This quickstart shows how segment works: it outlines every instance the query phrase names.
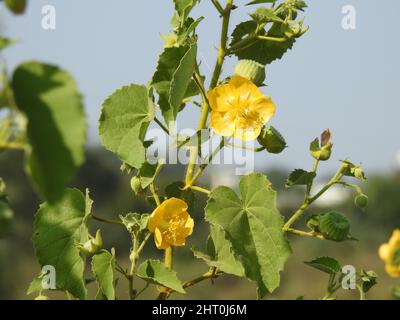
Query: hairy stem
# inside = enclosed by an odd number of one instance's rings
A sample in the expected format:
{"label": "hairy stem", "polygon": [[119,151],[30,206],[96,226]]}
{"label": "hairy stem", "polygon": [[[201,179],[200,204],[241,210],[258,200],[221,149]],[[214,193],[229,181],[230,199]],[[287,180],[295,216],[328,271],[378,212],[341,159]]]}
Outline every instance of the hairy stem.
{"label": "hairy stem", "polygon": [[109,224],[120,225],[124,226],[123,225],[122,221],[116,220],[112,220],[99,217],[92,214],[91,213],[91,218],[98,221]]}

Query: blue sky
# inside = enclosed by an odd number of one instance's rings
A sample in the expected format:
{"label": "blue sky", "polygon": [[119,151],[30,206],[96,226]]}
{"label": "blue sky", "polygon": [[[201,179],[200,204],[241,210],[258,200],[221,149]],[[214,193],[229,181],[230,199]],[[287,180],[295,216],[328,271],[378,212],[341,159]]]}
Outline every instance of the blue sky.
{"label": "blue sky", "polygon": [[[282,165],[290,167],[309,167],[311,162],[308,152],[308,143],[327,127],[332,130],[334,137],[334,160],[349,158],[363,163],[367,170],[387,171],[394,168],[396,155],[400,148],[400,132],[398,123],[400,118],[399,88],[400,82],[400,49],[398,24],[399,0],[374,1],[370,0],[307,0],[309,7],[306,12],[306,24],[310,25],[310,30],[281,61],[275,62],[267,69],[268,88],[262,89],[271,96],[277,105],[277,113],[272,122],[286,137],[290,148],[279,156],[258,156],[257,161],[264,166]],[[85,106],[89,117],[90,143],[98,143],[97,122],[102,101],[117,88],[128,83],[147,83],[153,74],[158,56],[162,52],[163,41],[158,34],[168,33],[172,7],[169,0],[148,0],[144,1],[120,0],[46,0],[30,1],[26,15],[14,18],[0,6],[0,24],[6,35],[20,39],[20,44],[6,51],[5,56],[11,69],[22,61],[36,59],[62,66],[73,74],[85,99]],[[204,74],[209,73],[208,66],[214,65],[219,28],[219,18],[209,1],[203,0],[193,16],[207,16],[199,28],[200,42],[200,57]],[[41,28],[41,8],[47,4],[55,5],[57,15],[57,30],[46,31]],[[354,5],[357,15],[357,30],[345,31],[341,26],[343,5]],[[194,125],[197,115],[192,108],[181,115],[178,121],[179,127]],[[234,13],[232,25],[246,19],[251,8],[243,7]],[[234,58],[225,65],[224,75],[232,73],[235,63]],[[336,161],[332,161],[324,167],[328,170],[337,167]],[[249,0],[236,0],[237,5],[245,4]]]}

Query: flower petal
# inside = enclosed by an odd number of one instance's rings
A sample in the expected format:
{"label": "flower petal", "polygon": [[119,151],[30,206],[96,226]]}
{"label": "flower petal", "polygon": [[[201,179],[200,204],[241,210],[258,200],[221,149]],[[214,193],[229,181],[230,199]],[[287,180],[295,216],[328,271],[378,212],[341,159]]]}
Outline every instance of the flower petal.
{"label": "flower petal", "polygon": [[234,107],[233,105],[237,97],[236,94],[235,88],[229,84],[222,85],[214,89],[209,91],[208,96],[209,102],[212,110],[220,112],[226,112],[233,109]]}
{"label": "flower petal", "polygon": [[159,249],[165,249],[170,246],[169,245],[166,241],[165,237],[163,237],[163,235],[160,229],[158,228],[156,228],[154,234],[154,238],[156,246]]}
{"label": "flower petal", "polygon": [[234,133],[236,116],[234,112],[224,112],[212,111],[211,116],[211,126],[216,133],[222,136],[229,137],[233,135]]}

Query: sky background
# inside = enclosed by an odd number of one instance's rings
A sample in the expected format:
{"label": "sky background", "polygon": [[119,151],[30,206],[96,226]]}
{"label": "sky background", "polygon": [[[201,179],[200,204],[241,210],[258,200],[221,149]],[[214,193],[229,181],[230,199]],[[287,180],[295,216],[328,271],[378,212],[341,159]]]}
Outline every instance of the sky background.
{"label": "sky background", "polygon": [[[367,171],[388,171],[396,167],[396,157],[400,149],[399,121],[400,117],[399,87],[400,81],[400,48],[398,22],[400,0],[374,0],[307,0],[306,23],[311,30],[297,42],[293,50],[286,54],[283,60],[275,62],[267,68],[267,87],[262,90],[272,97],[277,106],[277,114],[270,123],[280,130],[290,146],[283,154],[276,156],[263,154],[257,156],[258,166],[310,167],[312,161],[308,153],[308,144],[326,128],[330,128],[333,133],[334,151],[333,160],[350,158],[356,162],[362,162]],[[0,5],[0,26],[6,36],[21,39],[19,44],[7,50],[4,55],[10,70],[23,61],[35,59],[59,65],[73,74],[84,97],[89,120],[89,139],[91,144],[98,144],[97,123],[102,101],[116,89],[130,83],[146,84],[151,78],[163,45],[160,33],[168,34],[170,27],[169,22],[173,12],[172,0],[67,0],[30,0],[27,12],[23,17],[13,17]],[[207,16],[198,29],[200,40],[199,57],[202,62],[202,73],[209,74],[215,60],[220,25],[219,18],[210,2],[203,0],[193,13],[194,17]],[[57,15],[57,28],[53,31],[42,30],[42,7],[47,4],[55,5]],[[357,30],[344,30],[341,25],[343,15],[341,11],[344,5],[353,5],[357,10]],[[192,107],[177,118],[179,128],[195,126],[198,115]],[[232,25],[248,19],[247,14],[256,7],[242,7],[233,13]],[[224,67],[224,76],[232,74],[236,59],[232,58]],[[338,167],[335,160],[324,165],[324,171]],[[235,0],[238,5],[244,5],[249,0]]]}

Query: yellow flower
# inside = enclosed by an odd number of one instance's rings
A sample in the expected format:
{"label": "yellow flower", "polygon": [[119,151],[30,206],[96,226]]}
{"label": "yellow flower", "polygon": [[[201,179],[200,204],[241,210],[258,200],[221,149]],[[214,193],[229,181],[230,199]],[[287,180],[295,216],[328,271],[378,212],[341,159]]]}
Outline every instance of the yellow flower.
{"label": "yellow flower", "polygon": [[165,249],[171,246],[184,246],[186,238],[192,234],[194,225],[194,221],[187,212],[188,206],[185,201],[175,198],[171,198],[166,200],[156,208],[150,216],[148,228],[154,235],[155,243],[158,249]]}
{"label": "yellow flower", "polygon": [[209,102],[212,110],[211,115],[211,125],[214,131],[220,135],[228,137],[233,136],[243,141],[250,141],[256,139],[259,135],[263,125],[271,119],[275,112],[275,106],[269,97],[263,95],[257,86],[248,79],[238,76],[234,76],[228,83],[217,87],[208,93]]}
{"label": "yellow flower", "polygon": [[393,233],[388,243],[382,244],[379,249],[379,257],[386,263],[385,269],[388,274],[393,277],[400,277],[400,229],[396,229]]}

